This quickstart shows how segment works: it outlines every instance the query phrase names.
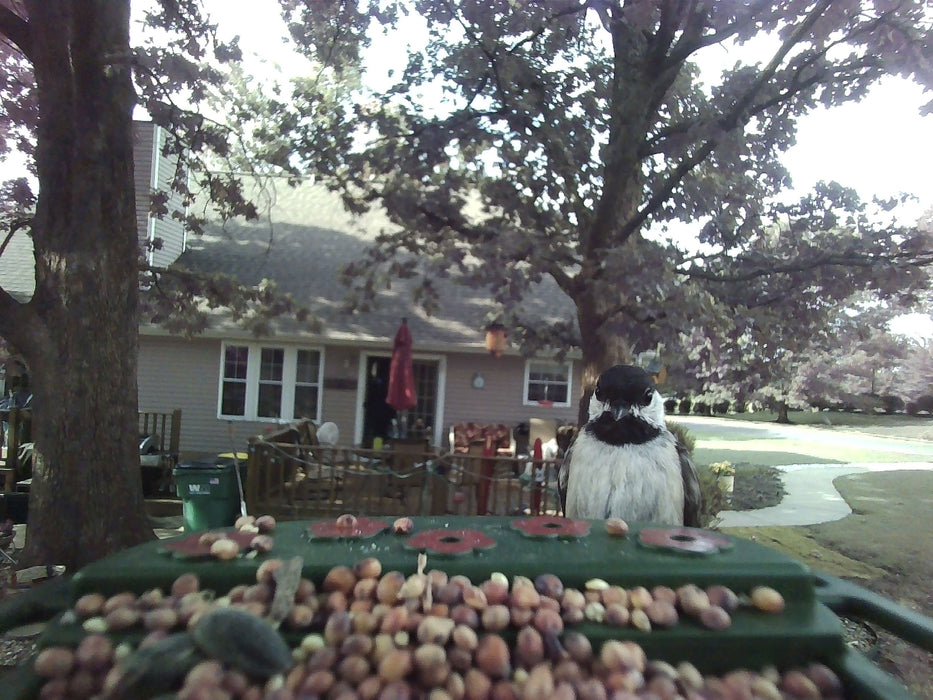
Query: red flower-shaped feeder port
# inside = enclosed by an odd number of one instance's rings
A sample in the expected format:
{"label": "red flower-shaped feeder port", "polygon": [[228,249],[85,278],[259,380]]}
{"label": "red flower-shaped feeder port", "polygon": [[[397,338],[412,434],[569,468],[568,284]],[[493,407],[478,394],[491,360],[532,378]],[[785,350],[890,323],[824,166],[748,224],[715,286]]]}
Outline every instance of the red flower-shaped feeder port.
{"label": "red flower-shaped feeder port", "polygon": [[673,550],[673,552],[704,555],[716,553],[733,548],[732,541],[720,535],[697,528],[680,527],[678,528],[654,528],[644,529],[639,533],[638,540],[641,545],[652,548]]}
{"label": "red flower-shaped feeder port", "polygon": [[311,538],[330,539],[356,539],[372,537],[389,528],[389,522],[378,520],[372,520],[362,517],[357,517],[348,522],[346,518],[342,516],[335,520],[314,522],[309,527]]}
{"label": "red flower-shaped feeder port", "polygon": [[[161,544],[161,548],[177,557],[188,558],[207,557],[211,556],[211,541],[202,539],[206,533],[197,532],[179,539],[166,541]],[[249,548],[250,544],[257,534],[237,531],[222,532],[222,537],[236,542],[241,551]]]}
{"label": "red flower-shaped feeder port", "polygon": [[577,520],[553,516],[537,516],[526,519],[512,521],[511,526],[523,534],[530,537],[548,537],[573,538],[582,537],[588,534],[590,529],[590,523],[585,520]]}
{"label": "red flower-shaped feeder port", "polygon": [[463,555],[478,549],[488,549],[496,545],[496,541],[478,530],[470,529],[449,530],[445,529],[436,529],[423,531],[408,539],[405,543],[406,548],[417,550],[425,550],[436,555]]}

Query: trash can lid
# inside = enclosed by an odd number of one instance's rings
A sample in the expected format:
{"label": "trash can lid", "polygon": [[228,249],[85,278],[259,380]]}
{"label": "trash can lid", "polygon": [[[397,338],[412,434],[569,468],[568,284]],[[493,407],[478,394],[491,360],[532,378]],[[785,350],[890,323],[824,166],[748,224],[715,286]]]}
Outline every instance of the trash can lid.
{"label": "trash can lid", "polygon": [[226,456],[207,456],[184,462],[178,464],[176,469],[220,469],[232,467],[237,461],[232,457]]}

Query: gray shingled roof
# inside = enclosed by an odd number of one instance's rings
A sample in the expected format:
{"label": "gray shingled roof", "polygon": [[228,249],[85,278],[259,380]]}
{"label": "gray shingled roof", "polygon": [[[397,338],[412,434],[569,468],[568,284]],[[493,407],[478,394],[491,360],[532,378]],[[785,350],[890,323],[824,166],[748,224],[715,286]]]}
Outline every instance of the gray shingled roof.
{"label": "gray shingled roof", "polygon": [[[489,294],[448,281],[440,281],[441,302],[437,314],[427,317],[412,301],[410,284],[395,279],[389,289],[379,294],[377,308],[371,312],[351,314],[343,311],[342,302],[347,290],[339,280],[339,269],[348,262],[361,257],[368,244],[388,222],[379,213],[356,218],[346,213],[338,198],[321,186],[305,184],[293,189],[283,184],[275,188],[269,218],[259,222],[229,222],[224,226],[209,226],[206,235],[189,237],[188,251],[179,258],[179,265],[201,272],[224,272],[251,286],[265,279],[274,280],[282,291],[288,292],[317,312],[324,323],[323,336],[334,342],[391,342],[401,318],[406,316],[419,349],[443,348],[452,345],[483,347],[485,316],[492,308]],[[548,277],[522,309],[545,324],[575,316],[573,304]],[[293,320],[281,319],[276,326],[277,336],[308,335]]]}

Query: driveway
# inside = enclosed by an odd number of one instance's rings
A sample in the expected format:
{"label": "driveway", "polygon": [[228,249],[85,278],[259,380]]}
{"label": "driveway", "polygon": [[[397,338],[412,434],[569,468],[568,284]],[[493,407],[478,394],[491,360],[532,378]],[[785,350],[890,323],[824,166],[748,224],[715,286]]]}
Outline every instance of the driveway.
{"label": "driveway", "polygon": [[772,466],[784,472],[782,479],[785,495],[778,505],[754,510],[720,512],[719,527],[807,526],[840,520],[853,513],[850,505],[836,487],[836,479],[867,473],[925,471],[933,470],[933,442],[900,437],[887,437],[838,428],[746,422],[717,418],[672,416],[671,420],[687,428],[696,440],[694,460],[700,466],[716,461],[727,460],[739,466],[745,464]]}
{"label": "driveway", "polygon": [[[798,465],[868,463],[884,464],[933,462],[933,441],[901,437],[890,437],[837,427],[823,427],[739,421],[728,419],[672,415],[668,419],[685,427],[696,439],[695,459],[699,465],[726,459],[735,463],[745,462],[773,466]],[[918,434],[927,430],[926,424],[918,424]]]}

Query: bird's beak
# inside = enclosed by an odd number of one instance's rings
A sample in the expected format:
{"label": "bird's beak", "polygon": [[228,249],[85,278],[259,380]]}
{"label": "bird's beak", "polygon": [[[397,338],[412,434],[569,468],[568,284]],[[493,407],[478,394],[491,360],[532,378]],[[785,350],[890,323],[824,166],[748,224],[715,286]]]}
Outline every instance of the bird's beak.
{"label": "bird's beak", "polygon": [[610,405],[610,411],[613,417],[616,421],[620,420],[631,413],[631,406],[626,403],[618,403]]}

